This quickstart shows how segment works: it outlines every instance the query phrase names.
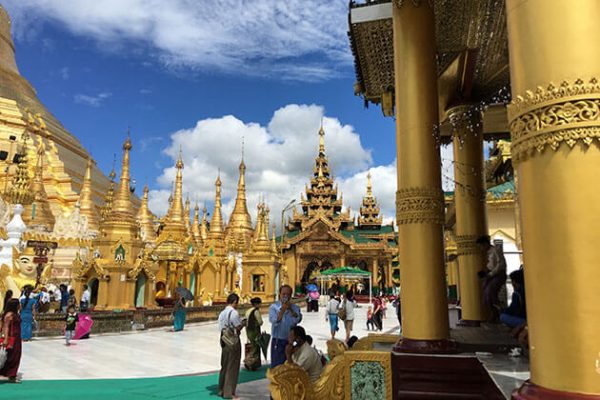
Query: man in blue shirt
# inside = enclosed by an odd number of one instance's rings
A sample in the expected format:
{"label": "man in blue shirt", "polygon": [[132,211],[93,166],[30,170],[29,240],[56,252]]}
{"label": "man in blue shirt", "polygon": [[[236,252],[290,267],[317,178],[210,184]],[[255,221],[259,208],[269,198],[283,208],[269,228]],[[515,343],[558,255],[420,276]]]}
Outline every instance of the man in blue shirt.
{"label": "man in blue shirt", "polygon": [[300,323],[302,319],[302,315],[299,307],[291,302],[292,290],[291,286],[287,285],[282,285],[279,291],[279,300],[271,305],[269,309],[269,319],[272,326],[271,353],[271,368],[284,363],[286,359],[285,349],[288,343],[288,336],[291,329],[295,326]]}

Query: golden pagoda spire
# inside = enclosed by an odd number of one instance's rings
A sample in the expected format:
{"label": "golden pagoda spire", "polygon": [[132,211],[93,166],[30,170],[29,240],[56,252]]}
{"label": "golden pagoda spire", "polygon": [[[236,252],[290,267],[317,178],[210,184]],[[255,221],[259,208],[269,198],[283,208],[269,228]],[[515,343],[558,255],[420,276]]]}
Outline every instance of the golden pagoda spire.
{"label": "golden pagoda spire", "polygon": [[142,239],[146,242],[153,242],[156,238],[156,233],[154,224],[155,218],[149,209],[148,202],[149,202],[148,197],[149,191],[147,183],[143,190],[142,202],[137,215],[137,219],[140,226]]}
{"label": "golden pagoda spire", "polygon": [[220,171],[215,183],[216,189],[215,202],[215,206],[213,214],[211,220],[210,225],[209,236],[213,237],[220,236],[223,232],[223,223],[221,211],[221,186]]}
{"label": "golden pagoda spire", "polygon": [[118,188],[113,202],[111,211],[108,218],[115,221],[121,221],[125,220],[132,221],[134,220],[133,213],[133,209],[131,201],[130,180],[130,152],[132,148],[132,144],[129,135],[123,145],[123,154],[121,174]]}
{"label": "golden pagoda spire", "polygon": [[369,172],[367,175],[367,197],[373,197],[372,190],[371,174],[370,171]]}
{"label": "golden pagoda spire", "polygon": [[[183,205],[183,198],[182,187],[183,177],[182,177],[184,165],[182,158],[182,153],[181,149],[180,149],[178,158],[176,162],[175,166],[177,170],[176,174],[176,178],[174,186],[174,190],[172,196],[172,202],[168,214],[169,218],[169,222],[185,226],[184,212]],[[188,218],[189,220],[189,213]]]}
{"label": "golden pagoda spire", "polygon": [[31,187],[31,192],[33,196],[33,200],[32,204],[25,206],[25,210],[23,214],[23,219],[28,226],[35,229],[39,228],[42,230],[49,232],[53,229],[55,222],[55,218],[50,208],[43,182],[43,163],[44,149],[42,145],[39,145],[37,153],[37,159],[34,177]]}
{"label": "golden pagoda spire", "polygon": [[245,175],[246,167],[244,162],[243,149],[242,152],[242,156],[239,168],[239,177],[237,189],[237,195],[233,211],[232,211],[227,229],[227,242],[244,243],[243,247],[249,246],[253,230],[251,217],[248,211],[247,205],[245,183]]}
{"label": "golden pagoda spire", "polygon": [[201,243],[202,241],[202,237],[199,224],[200,224],[199,219],[199,207],[197,201],[194,208],[193,222],[192,223],[191,231],[192,235],[196,242],[197,243]]}
{"label": "golden pagoda spire", "polygon": [[190,202],[189,197],[186,197],[185,205],[184,210],[184,219],[186,231],[187,234],[190,235],[192,234],[191,229],[191,224],[190,217],[191,219],[190,212]]}
{"label": "golden pagoda spire", "polygon": [[272,227],[272,233],[271,248],[274,254],[278,254],[277,250],[276,237],[276,224],[273,224]]}
{"label": "golden pagoda spire", "polygon": [[257,206],[258,211],[257,214],[257,223],[255,231],[255,238],[252,244],[252,252],[256,254],[259,253],[267,253],[271,251],[272,246],[269,239],[268,234],[268,229],[266,211],[267,209],[265,204],[261,202]]}
{"label": "golden pagoda spire", "polygon": [[380,208],[375,197],[373,196],[372,189],[371,175],[369,171],[367,178],[367,192],[362,201],[358,222],[359,228],[362,229],[379,229],[382,224],[382,216],[380,216]]}
{"label": "golden pagoda spire", "polygon": [[30,205],[33,200],[33,194],[30,189],[31,185],[31,180],[29,172],[29,162],[27,142],[29,138],[27,131],[25,131],[22,136],[23,141],[20,152],[18,153],[17,170],[9,188],[4,194],[4,198],[8,203],[13,204]]}
{"label": "golden pagoda spire", "polygon": [[200,231],[200,236],[203,241],[207,240],[208,234],[207,211],[206,204],[205,206],[204,204],[203,210],[203,214],[201,222]]}
{"label": "golden pagoda spire", "polygon": [[88,158],[86,166],[86,170],[79,198],[80,210],[81,215],[86,216],[89,230],[95,232],[99,232],[99,216],[92,197],[92,184],[91,173],[93,162],[91,158]]}
{"label": "golden pagoda spire", "polygon": [[325,153],[325,132],[323,126],[322,120],[321,119],[321,124],[319,132],[319,153],[320,155],[324,155]]}
{"label": "golden pagoda spire", "polygon": [[115,170],[116,160],[116,153],[113,158],[113,166],[111,171],[108,176],[109,176],[110,180],[109,188],[106,195],[105,199],[105,203],[103,207],[101,212],[101,216],[102,220],[106,219],[110,213],[112,209],[112,205],[114,197],[115,178],[116,176]]}

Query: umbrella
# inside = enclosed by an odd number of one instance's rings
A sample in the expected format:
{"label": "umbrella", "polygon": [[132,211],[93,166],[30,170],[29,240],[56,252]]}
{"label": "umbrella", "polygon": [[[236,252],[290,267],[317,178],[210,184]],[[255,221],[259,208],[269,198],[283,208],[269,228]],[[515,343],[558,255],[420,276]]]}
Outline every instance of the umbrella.
{"label": "umbrella", "polygon": [[186,288],[182,286],[178,286],[176,289],[176,291],[181,297],[182,298],[187,301],[191,301],[194,300],[194,296],[191,292],[191,291]]}
{"label": "umbrella", "polygon": [[271,335],[265,332],[263,332],[256,338],[257,342],[260,347],[265,358],[265,361],[267,358],[267,352],[269,345]]}
{"label": "umbrella", "polygon": [[90,332],[93,324],[93,320],[89,314],[79,314],[79,320],[76,326],[75,335],[73,338],[75,340],[81,339],[89,337]]}
{"label": "umbrella", "polygon": [[316,284],[312,283],[306,286],[307,291],[309,292],[313,292],[318,291],[318,288]]}

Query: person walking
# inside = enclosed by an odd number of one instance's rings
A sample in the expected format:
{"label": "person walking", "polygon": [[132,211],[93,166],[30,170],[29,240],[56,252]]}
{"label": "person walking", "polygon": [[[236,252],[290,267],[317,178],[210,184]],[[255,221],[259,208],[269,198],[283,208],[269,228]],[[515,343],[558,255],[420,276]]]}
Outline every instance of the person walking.
{"label": "person walking", "polygon": [[499,295],[502,288],[506,283],[506,261],[501,248],[492,245],[490,237],[487,234],[478,238],[476,242],[480,249],[485,252],[487,259],[486,269],[479,272],[479,276],[483,281],[483,288],[484,304],[491,312],[490,322],[495,322],[499,319],[500,311],[504,306],[504,302],[500,302]]}
{"label": "person walking", "polygon": [[88,309],[90,304],[91,294],[89,288],[87,284],[83,284],[83,293],[81,297],[80,304],[80,311],[83,312],[87,312]]}
{"label": "person walking", "polygon": [[326,309],[326,313],[325,320],[329,322],[330,327],[331,339],[335,339],[335,333],[339,330],[338,321],[338,312],[340,305],[340,301],[336,297],[333,291],[330,294],[330,299],[327,305]]}
{"label": "person walking", "polygon": [[185,301],[178,291],[176,291],[176,300],[174,306],[173,317],[174,315],[173,326],[173,331],[175,332],[182,331],[184,328],[186,317],[186,310]]}
{"label": "person walking", "polygon": [[68,305],[67,312],[65,318],[65,335],[66,345],[69,346],[71,345],[71,341],[75,334],[76,326],[79,320],[79,317],[73,305]]}
{"label": "person walking", "polygon": [[13,291],[9,289],[9,290],[6,291],[4,298],[2,313],[0,315],[0,335],[2,331],[3,323],[2,316],[4,316],[5,315],[8,304],[13,295]]}
{"label": "person walking", "polygon": [[66,313],[68,304],[69,304],[69,293],[65,284],[61,284],[59,288],[60,288],[60,309],[62,313]]}
{"label": "person walking", "polygon": [[76,307],[75,308],[76,310],[78,305],[77,301],[77,298],[75,294],[75,290],[73,289],[69,289],[68,294],[68,298],[67,307],[70,306]]}
{"label": "person walking", "polygon": [[340,311],[343,310],[344,315],[345,313],[344,324],[346,335],[345,341],[347,344],[350,338],[353,327],[353,323],[355,318],[355,314],[356,300],[354,299],[354,295],[352,291],[346,293],[345,298],[340,305]]}
{"label": "person walking", "polygon": [[375,325],[376,330],[381,331],[382,331],[383,327],[383,323],[382,319],[383,309],[382,301],[380,296],[376,296],[373,300],[373,308],[374,306],[373,315],[373,321]]}
{"label": "person walking", "polygon": [[241,345],[239,336],[244,324],[240,318],[237,309],[239,302],[239,296],[234,293],[230,293],[227,298],[227,306],[219,315],[218,320],[218,324],[221,336],[220,343],[222,351],[221,356],[221,369],[219,375],[219,384],[218,395],[227,399],[240,399],[235,394],[239,374],[241,354]]}
{"label": "person walking", "polygon": [[259,342],[259,338],[261,334],[261,327],[263,323],[262,317],[260,311],[260,306],[262,301],[258,296],[250,300],[252,307],[246,312],[245,317],[247,322],[246,329],[246,333],[248,342],[245,347],[246,355],[244,359],[244,364],[247,369],[253,371],[257,370],[261,365],[261,350]]}
{"label": "person walking", "polygon": [[22,352],[21,322],[19,314],[20,306],[20,301],[15,298],[11,298],[5,305],[2,320],[2,336],[0,339],[0,347],[3,347],[7,353],[7,358],[3,366],[0,370],[0,376],[6,377],[9,383],[21,383],[17,376]]}
{"label": "person walking", "polygon": [[33,326],[36,312],[38,300],[38,296],[33,294],[33,285],[26,285],[23,290],[20,300],[21,309],[20,313],[21,325],[21,336],[23,341],[30,341],[32,337]]}
{"label": "person walking", "polygon": [[271,369],[284,363],[286,359],[285,349],[288,343],[288,336],[291,329],[302,321],[302,316],[300,308],[291,302],[291,297],[293,292],[291,286],[286,284],[281,286],[279,290],[279,300],[272,304],[269,309],[269,320],[272,326],[271,353]]}

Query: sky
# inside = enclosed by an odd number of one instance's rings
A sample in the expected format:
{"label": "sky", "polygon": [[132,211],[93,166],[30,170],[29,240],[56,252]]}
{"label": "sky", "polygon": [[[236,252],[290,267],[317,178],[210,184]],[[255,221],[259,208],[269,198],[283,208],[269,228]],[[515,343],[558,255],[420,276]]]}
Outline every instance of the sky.
{"label": "sky", "polygon": [[[106,174],[111,170],[115,153],[119,167],[122,143],[130,129],[133,145],[131,168],[139,196],[145,183],[150,187],[150,208],[156,215],[164,215],[175,174],[174,164],[181,147],[184,163],[184,193],[193,201],[212,209],[214,198],[214,183],[219,170],[223,184],[223,210],[227,218],[233,207],[242,147],[247,171],[248,206],[255,221],[256,205],[263,198],[279,221],[282,207],[294,198],[298,203],[311,174],[318,148],[318,132],[321,122],[326,133],[326,152],[345,204],[355,214],[366,191],[367,172],[373,176],[373,190],[380,203],[386,223],[393,221],[396,185],[395,122],[374,105],[366,109],[362,99],[354,95],[355,72],[347,34],[348,0],[313,0],[291,1],[269,0],[94,0],[0,0],[11,16],[17,61],[21,74],[35,87],[42,102],[83,144]],[[451,148],[442,148],[445,187],[451,186]]]}

